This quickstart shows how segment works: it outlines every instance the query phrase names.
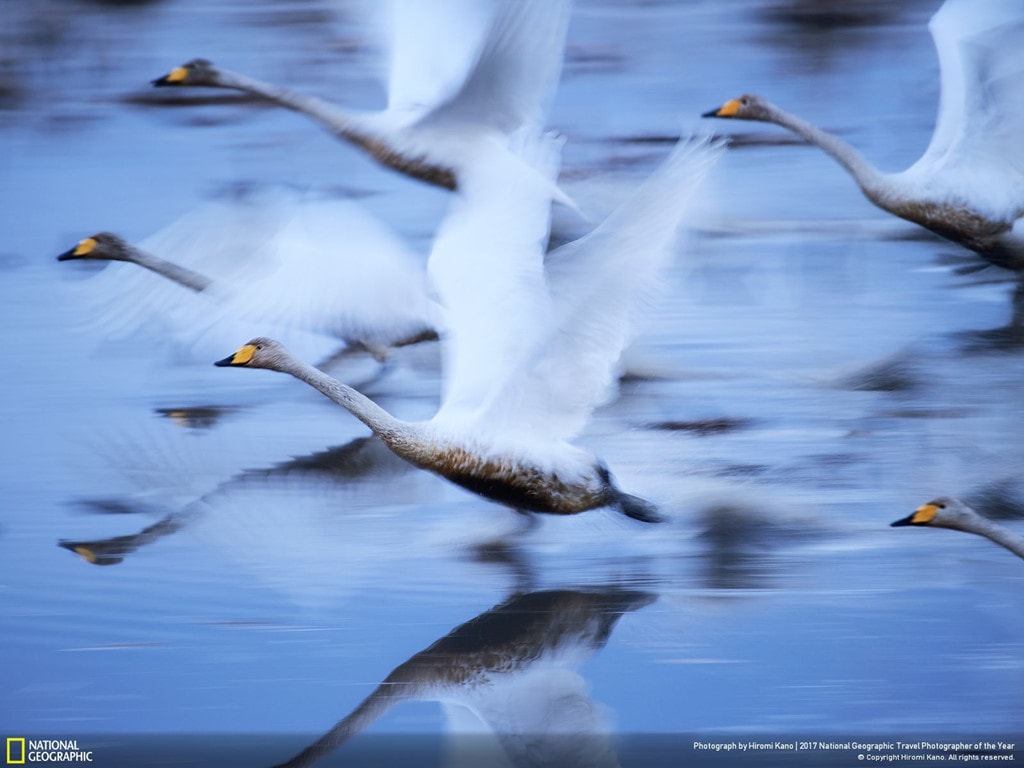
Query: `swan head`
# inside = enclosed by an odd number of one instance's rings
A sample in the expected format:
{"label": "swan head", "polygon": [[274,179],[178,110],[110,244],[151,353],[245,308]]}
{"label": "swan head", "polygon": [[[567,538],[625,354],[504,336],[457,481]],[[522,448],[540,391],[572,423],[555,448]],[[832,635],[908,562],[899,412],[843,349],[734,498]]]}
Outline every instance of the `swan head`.
{"label": "swan head", "polygon": [[101,232],[81,240],[72,248],[57,256],[57,261],[82,260],[86,259],[95,260],[122,261],[132,261],[131,252],[131,246],[122,238],[112,233],[106,232]]}
{"label": "swan head", "polygon": [[283,345],[272,339],[264,337],[257,337],[243,345],[231,355],[214,363],[217,367],[236,367],[259,368],[281,371],[286,367],[291,357]]}
{"label": "swan head", "polygon": [[220,74],[209,60],[197,58],[171,70],[168,74],[152,81],[152,85],[159,87],[172,86],[193,86],[216,85]]}
{"label": "swan head", "polygon": [[928,526],[963,530],[969,522],[978,516],[965,502],[949,497],[939,497],[919,507],[911,514],[892,523],[891,527],[914,526]]}
{"label": "swan head", "polygon": [[722,106],[702,114],[702,117],[713,117],[746,120],[770,121],[770,105],[765,99],[757,95],[745,94],[725,102]]}

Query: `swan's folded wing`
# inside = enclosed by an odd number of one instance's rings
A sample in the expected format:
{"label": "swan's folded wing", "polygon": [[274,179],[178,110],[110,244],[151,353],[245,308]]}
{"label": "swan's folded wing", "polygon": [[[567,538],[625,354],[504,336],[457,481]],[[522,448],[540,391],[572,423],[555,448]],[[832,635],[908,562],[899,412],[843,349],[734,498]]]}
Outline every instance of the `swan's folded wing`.
{"label": "swan's folded wing", "polygon": [[940,63],[941,85],[939,114],[931,143],[919,163],[924,166],[954,167],[969,173],[997,168],[1004,185],[1009,171],[1016,192],[1024,191],[1024,146],[1019,139],[1024,133],[1024,24],[1024,5],[1014,0],[948,0],[929,23]]}
{"label": "swan's folded wing", "polygon": [[721,153],[721,145],[700,138],[681,142],[660,168],[621,206],[590,234],[549,254],[546,271],[555,311],[543,343],[520,376],[510,381],[490,418],[498,423],[506,413],[517,420],[506,424],[507,429],[517,429],[552,439],[566,439],[577,433],[611,386],[616,362],[630,339],[633,322],[645,296],[656,287],[659,275],[672,258],[677,232],[692,212],[704,180]]}

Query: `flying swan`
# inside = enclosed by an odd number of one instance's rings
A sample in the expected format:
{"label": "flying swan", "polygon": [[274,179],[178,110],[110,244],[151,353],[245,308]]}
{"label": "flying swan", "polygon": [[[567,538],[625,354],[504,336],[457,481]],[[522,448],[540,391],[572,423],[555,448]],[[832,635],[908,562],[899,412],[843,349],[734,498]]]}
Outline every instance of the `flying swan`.
{"label": "flying swan", "polygon": [[399,420],[356,391],[289,354],[277,341],[255,338],[216,365],[270,369],[287,373],[309,384],[359,418],[400,457],[483,496],[523,511],[568,515],[610,505],[635,520],[654,522],[662,519],[652,504],[619,490],[602,460],[570,444],[611,384],[613,367],[629,338],[630,319],[638,299],[668,261],[677,230],[692,207],[694,197],[722,147],[705,139],[681,141],[670,157],[633,196],[588,235],[544,255],[550,222],[550,200],[545,181],[556,175],[561,146],[551,135],[524,140],[513,158],[504,147],[481,152],[437,234],[427,269],[449,320],[442,350],[443,394],[441,407],[431,420],[415,424]]}
{"label": "flying swan", "polygon": [[932,139],[922,158],[901,173],[884,173],[871,166],[853,146],[756,95],[743,95],[702,116],[769,122],[784,127],[825,151],[852,175],[865,196],[879,208],[922,226],[943,237],[971,249],[998,266],[1017,271],[1024,270],[1024,116],[1024,4],[1016,0],[948,0],[932,18],[929,26],[939,58],[941,85],[938,116]]}
{"label": "flying swan", "polygon": [[[570,9],[570,0],[396,0],[372,9],[380,15],[376,26],[384,30],[389,56],[386,109],[374,112],[353,112],[323,100],[216,67],[207,59],[195,59],[152,82],[156,86],[201,86],[239,90],[308,116],[336,136],[359,147],[383,165],[420,180],[448,189],[456,189],[463,173],[469,145],[497,137],[502,141],[524,125],[542,127],[560,76]],[[556,188],[556,198],[569,202]]]}
{"label": "flying swan", "polygon": [[941,497],[921,506],[910,515],[892,523],[892,527],[911,526],[923,526],[952,529],[980,535],[1009,550],[1019,557],[1024,558],[1024,537],[1019,535],[980,515],[965,503],[955,498]]}

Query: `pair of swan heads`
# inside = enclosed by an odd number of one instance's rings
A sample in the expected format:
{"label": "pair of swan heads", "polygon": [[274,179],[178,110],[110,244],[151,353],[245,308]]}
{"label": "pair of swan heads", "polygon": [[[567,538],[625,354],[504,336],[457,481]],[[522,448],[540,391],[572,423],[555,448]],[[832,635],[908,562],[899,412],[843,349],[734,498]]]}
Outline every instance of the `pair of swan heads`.
{"label": "pair of swan heads", "polygon": [[152,85],[159,87],[180,86],[213,86],[217,84],[219,74],[211,61],[201,58],[197,58],[171,70],[168,74],[151,81]]}

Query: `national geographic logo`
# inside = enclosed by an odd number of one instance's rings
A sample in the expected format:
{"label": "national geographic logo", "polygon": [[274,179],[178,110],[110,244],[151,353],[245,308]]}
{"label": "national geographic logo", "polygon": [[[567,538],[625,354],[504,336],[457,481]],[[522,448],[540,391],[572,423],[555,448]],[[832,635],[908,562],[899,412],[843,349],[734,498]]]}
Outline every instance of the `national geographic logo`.
{"label": "national geographic logo", "polygon": [[93,754],[91,750],[80,750],[76,739],[27,739],[23,737],[7,737],[6,742],[6,765],[23,765],[27,763],[49,763],[53,764],[93,762]]}

